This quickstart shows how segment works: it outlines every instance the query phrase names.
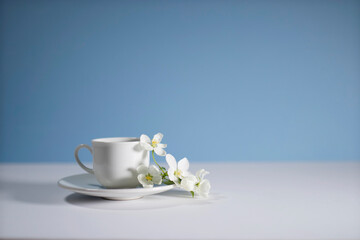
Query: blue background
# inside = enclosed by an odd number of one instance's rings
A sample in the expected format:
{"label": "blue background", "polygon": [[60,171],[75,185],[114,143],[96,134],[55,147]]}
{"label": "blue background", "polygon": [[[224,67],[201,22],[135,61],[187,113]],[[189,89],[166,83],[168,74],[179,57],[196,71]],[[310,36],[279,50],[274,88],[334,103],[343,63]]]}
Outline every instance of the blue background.
{"label": "blue background", "polygon": [[360,160],[360,1],[134,1],[1,1],[0,30],[1,105],[0,112],[0,162],[74,162],[73,151],[79,143],[90,143],[92,138],[120,136],[140,136],[143,132],[151,136],[159,131],[165,134],[163,142],[168,144],[167,150],[179,159],[185,156],[191,161],[331,161]]}

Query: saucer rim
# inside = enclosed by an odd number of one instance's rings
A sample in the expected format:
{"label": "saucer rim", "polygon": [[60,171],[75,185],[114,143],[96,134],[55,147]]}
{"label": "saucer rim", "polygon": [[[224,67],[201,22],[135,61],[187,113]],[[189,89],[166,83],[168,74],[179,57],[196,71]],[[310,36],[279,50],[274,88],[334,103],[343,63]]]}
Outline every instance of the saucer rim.
{"label": "saucer rim", "polygon": [[[91,175],[89,176],[93,175],[88,173],[84,173],[82,174],[76,174],[65,177],[57,181],[58,186],[69,190],[78,192],[81,191],[92,192],[96,193],[94,192],[100,193],[98,192],[109,193],[127,193],[125,192],[132,193],[150,193],[157,190],[168,190],[172,189],[176,186],[175,184],[167,185],[155,185],[154,187],[148,188],[134,187],[136,188],[119,188],[109,189],[105,188],[101,189],[95,189],[83,187],[77,186],[79,187],[73,187],[63,184],[62,182],[66,181],[65,179],[67,178],[84,175]],[[99,185],[101,186],[100,182]]]}

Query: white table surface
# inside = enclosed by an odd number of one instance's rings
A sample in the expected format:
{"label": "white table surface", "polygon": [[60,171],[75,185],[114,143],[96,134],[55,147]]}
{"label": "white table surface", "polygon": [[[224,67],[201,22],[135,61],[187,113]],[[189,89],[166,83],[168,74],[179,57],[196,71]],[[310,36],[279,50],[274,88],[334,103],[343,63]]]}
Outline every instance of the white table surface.
{"label": "white table surface", "polygon": [[59,178],[84,172],[74,164],[0,164],[0,238],[5,239],[360,239],[360,162],[276,163],[228,163],[199,163],[190,165],[193,172],[200,168],[205,168],[211,172],[209,176],[212,186],[210,199],[193,199],[188,197],[188,193],[180,191],[172,191],[131,201],[112,201],[73,193],[57,186]]}

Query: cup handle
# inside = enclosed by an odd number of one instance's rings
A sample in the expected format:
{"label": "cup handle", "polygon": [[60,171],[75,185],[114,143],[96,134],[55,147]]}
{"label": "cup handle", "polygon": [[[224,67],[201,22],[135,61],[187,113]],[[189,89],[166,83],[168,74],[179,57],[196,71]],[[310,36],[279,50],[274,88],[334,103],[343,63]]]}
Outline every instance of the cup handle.
{"label": "cup handle", "polygon": [[82,169],[83,169],[87,172],[91,174],[95,174],[94,173],[93,169],[86,167],[80,160],[78,156],[78,153],[81,148],[87,148],[91,153],[93,156],[93,152],[91,147],[85,144],[81,144],[75,149],[75,153],[74,153],[76,161]]}

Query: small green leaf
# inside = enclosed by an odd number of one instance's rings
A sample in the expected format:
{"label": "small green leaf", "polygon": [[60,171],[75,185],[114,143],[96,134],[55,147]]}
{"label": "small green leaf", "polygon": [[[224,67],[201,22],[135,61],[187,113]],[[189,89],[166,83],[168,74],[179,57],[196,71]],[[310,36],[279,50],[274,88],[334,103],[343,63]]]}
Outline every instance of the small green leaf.
{"label": "small green leaf", "polygon": [[192,191],[190,192],[193,198],[194,198],[195,194],[194,195],[194,191]]}
{"label": "small green leaf", "polygon": [[166,179],[166,180],[163,181],[163,183],[167,185],[171,185],[175,183],[174,182]]}

